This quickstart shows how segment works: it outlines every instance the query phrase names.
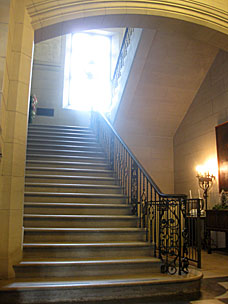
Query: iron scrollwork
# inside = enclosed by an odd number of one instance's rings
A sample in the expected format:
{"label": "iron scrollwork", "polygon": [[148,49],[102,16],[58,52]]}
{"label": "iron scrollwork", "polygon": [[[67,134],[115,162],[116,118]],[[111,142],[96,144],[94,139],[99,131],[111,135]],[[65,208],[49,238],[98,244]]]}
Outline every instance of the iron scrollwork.
{"label": "iron scrollwork", "polygon": [[[181,201],[177,200],[164,199],[160,202],[159,211],[160,225],[159,229],[160,233],[160,252],[163,263],[161,270],[163,272],[167,272],[170,274],[176,274],[179,265],[179,272],[184,271],[186,274],[188,271],[188,260],[186,256],[181,259],[181,250],[182,252],[181,243],[181,237],[180,233],[181,227],[181,219],[179,215],[179,207],[181,212],[182,210]],[[187,252],[188,245],[187,240],[187,232],[186,230],[182,232],[182,236],[184,241],[183,251]]]}
{"label": "iron scrollwork", "polygon": [[[96,113],[92,113],[92,125],[100,143],[104,146],[105,151],[111,167],[113,168],[115,176],[123,189],[123,192],[132,207],[132,213],[141,219],[141,227],[145,228],[147,241],[154,245],[154,256],[158,256],[162,261],[161,271],[166,273],[175,274],[178,270],[179,274],[188,272],[189,261],[200,262],[200,234],[197,235],[197,241],[194,243],[191,238],[191,231],[189,228],[189,218],[190,202],[186,199],[186,195],[166,195],[162,193],[118,135],[107,120],[100,114]],[[197,223],[199,223],[200,213],[200,208],[197,208]],[[194,260],[191,256],[192,252],[198,254]]]}

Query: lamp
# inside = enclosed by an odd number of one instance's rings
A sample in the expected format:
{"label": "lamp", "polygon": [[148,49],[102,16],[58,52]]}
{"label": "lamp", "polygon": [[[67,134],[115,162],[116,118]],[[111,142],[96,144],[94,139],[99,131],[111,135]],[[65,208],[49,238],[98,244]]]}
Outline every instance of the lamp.
{"label": "lamp", "polygon": [[206,211],[207,209],[207,205],[208,191],[212,188],[215,177],[214,175],[209,173],[210,172],[204,173],[200,172],[200,170],[197,170],[198,172],[196,176],[198,179],[199,186],[203,191],[203,196],[205,203]]}

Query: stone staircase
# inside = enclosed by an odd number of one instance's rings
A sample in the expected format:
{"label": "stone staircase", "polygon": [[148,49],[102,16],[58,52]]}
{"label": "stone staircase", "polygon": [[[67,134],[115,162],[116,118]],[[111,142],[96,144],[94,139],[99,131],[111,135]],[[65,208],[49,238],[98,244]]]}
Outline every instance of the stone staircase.
{"label": "stone staircase", "polygon": [[[138,218],[131,214],[131,209],[109,166],[104,152],[90,129],[85,127],[50,126],[42,125],[29,125],[28,136],[25,185],[23,259],[19,264],[14,266],[17,279],[5,287],[5,303],[11,303],[13,295],[14,303],[80,302],[92,300],[102,300],[138,297],[158,297],[163,289],[162,295],[169,295],[183,292],[183,288],[188,288],[189,281],[193,292],[198,291],[199,280],[179,276],[175,277],[160,273],[161,260],[152,257],[152,247],[146,240],[146,230],[139,227]],[[178,280],[182,283],[182,287],[172,287]]]}

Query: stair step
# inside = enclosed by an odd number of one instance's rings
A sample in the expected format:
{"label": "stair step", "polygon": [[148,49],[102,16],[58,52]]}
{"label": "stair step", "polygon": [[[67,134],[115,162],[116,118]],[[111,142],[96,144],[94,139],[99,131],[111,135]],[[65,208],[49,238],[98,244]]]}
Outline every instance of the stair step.
{"label": "stair step", "polygon": [[24,243],[23,248],[23,255],[24,259],[28,260],[41,259],[59,259],[57,260],[66,259],[88,260],[105,259],[117,259],[126,258],[143,257],[147,257],[152,256],[153,250],[153,246],[152,246],[145,242],[106,242],[102,243],[54,243],[50,244],[42,243]]}
{"label": "stair step", "polygon": [[38,157],[43,156],[43,157],[47,156],[50,157],[50,155],[54,157],[65,156],[69,156],[67,157],[74,156],[72,157],[79,156],[90,158],[95,157],[95,161],[100,161],[101,159],[104,160],[105,158],[105,154],[93,148],[92,148],[91,152],[89,148],[86,151],[86,149],[78,147],[78,149],[77,150],[63,149],[58,149],[60,150],[54,149],[45,149],[31,148],[27,148],[27,153],[28,157]]}
{"label": "stair step", "polygon": [[104,170],[105,169],[109,169],[109,165],[105,162],[104,163],[100,163],[84,161],[77,161],[71,160],[73,161],[66,160],[68,161],[60,160],[51,160],[51,158],[48,160],[32,160],[34,159],[28,160],[26,162],[26,168],[29,169],[30,167],[34,167],[35,165],[41,167],[46,167],[53,168],[56,170],[58,170],[58,168],[62,169],[69,168],[72,170],[77,169],[75,170],[82,168],[95,170],[93,169],[100,169]]}
{"label": "stair step", "polygon": [[98,204],[89,203],[91,204],[81,203],[51,203],[43,202],[45,203],[24,202],[24,209],[26,214],[45,214],[68,215],[70,214],[75,215],[83,215],[87,214],[94,215],[110,215],[108,214],[117,215],[131,215],[131,208],[129,205],[121,204]]}
{"label": "stair step", "polygon": [[54,152],[54,153],[57,151],[61,151],[66,152],[64,151],[71,152],[75,152],[73,151],[79,152],[81,152],[80,151],[85,153],[90,152],[90,153],[94,152],[95,153],[96,152],[101,155],[104,155],[100,146],[96,145],[88,145],[84,144],[78,145],[70,145],[43,143],[36,144],[32,143],[33,144],[29,143],[27,146],[27,151],[31,151],[31,153],[36,152],[34,153],[41,151],[48,151],[50,150]]}
{"label": "stair step", "polygon": [[107,166],[106,159],[103,157],[97,157],[90,155],[86,153],[86,157],[85,154],[78,152],[78,155],[74,155],[48,154],[27,154],[27,160],[35,160],[50,161],[48,160],[55,161],[53,160],[60,161],[65,161],[80,162],[84,162],[98,164],[103,164],[103,166]]}
{"label": "stair step", "polygon": [[94,303],[100,303],[109,300],[107,303],[132,303],[159,303],[165,301],[170,302],[170,299],[178,301],[181,298],[195,299],[199,296],[200,284],[202,277],[202,273],[198,271],[190,269],[190,274],[183,276],[175,276],[175,277],[165,274],[158,273],[146,274],[135,276],[134,274],[130,275],[127,272],[125,277],[108,279],[105,276],[98,279],[90,277],[88,280],[77,279],[74,277],[62,280],[61,278],[34,279],[29,281],[25,279],[19,279],[12,281],[2,281],[0,289],[0,296],[4,304],[21,304],[22,299],[24,304],[56,303],[74,303],[76,298],[83,302]]}
{"label": "stair step", "polygon": [[116,194],[121,193],[122,188],[120,186],[116,185],[105,185],[99,184],[101,185],[94,184],[96,185],[90,184],[72,184],[66,183],[68,184],[58,183],[27,183],[29,182],[25,183],[25,191],[30,192],[36,191],[43,192],[49,192],[66,193],[70,192],[71,193],[94,193],[112,194]]}
{"label": "stair step", "polygon": [[160,271],[161,261],[155,258],[150,257],[148,258],[142,258],[110,260],[74,261],[76,260],[68,261],[23,261],[14,267],[16,274],[16,278],[31,278],[70,277],[75,277],[83,279],[87,279],[90,277],[102,277],[106,276],[107,280],[117,276],[120,278],[126,276],[126,272],[129,275],[140,275],[151,274]]}
{"label": "stair step", "polygon": [[[38,167],[33,167],[27,166],[26,169],[26,174],[30,174],[34,173],[39,174],[43,174],[43,173],[52,175],[54,174],[58,176],[63,174],[73,176],[73,175],[77,176],[78,175],[89,176],[93,175],[95,178],[95,176],[104,177],[112,177],[113,173],[111,170],[105,169],[99,168],[103,166],[97,166],[89,166],[93,168],[74,168],[68,167],[67,168],[68,164],[64,167],[49,167],[41,166],[42,162],[36,162],[36,164],[40,166]],[[31,161],[31,163],[29,162],[30,165],[33,165],[35,161]],[[44,164],[48,165],[48,162]]]}
{"label": "stair step", "polygon": [[83,146],[93,148],[101,148],[100,144],[95,141],[89,140],[91,141],[77,141],[73,140],[69,141],[65,140],[59,141],[61,140],[51,140],[49,139],[45,140],[29,139],[27,143],[27,147],[39,147],[43,146],[48,147],[46,146],[64,147],[81,147]]}
{"label": "stair step", "polygon": [[39,182],[41,181],[47,183],[53,182],[68,183],[73,183],[78,184],[76,183],[96,184],[100,184],[100,183],[108,185],[113,185],[117,183],[117,181],[112,177],[89,176],[82,176],[78,175],[78,176],[59,175],[55,175],[35,174],[26,174],[25,179],[26,182]]}
{"label": "stair step", "polygon": [[130,227],[137,227],[138,218],[134,216],[120,215],[57,215],[53,214],[49,215],[45,214],[24,214],[24,227],[44,227],[44,228],[48,227],[65,228],[65,227],[72,228],[95,228],[93,227],[100,228],[98,227],[110,228],[115,227],[113,228]]}
{"label": "stair step", "polygon": [[95,136],[91,135],[92,136],[76,135],[68,136],[61,134],[63,135],[46,135],[45,133],[43,134],[29,134],[28,132],[27,139],[28,141],[33,140],[41,141],[58,140],[59,142],[67,140],[74,141],[84,141],[97,142],[97,140]]}
{"label": "stair step", "polygon": [[94,134],[91,128],[87,127],[71,127],[67,128],[63,127],[57,127],[51,126],[53,127],[48,126],[40,127],[42,126],[37,127],[33,127],[32,125],[28,127],[28,131],[34,132],[38,131],[43,132],[59,132],[68,133],[75,132],[79,132],[83,134]]}
{"label": "stair step", "polygon": [[35,242],[36,243],[48,243],[52,242],[59,243],[74,243],[78,242],[83,243],[92,243],[99,242],[97,243],[109,242],[120,242],[141,241],[141,242],[145,241],[146,233],[145,229],[139,228],[36,228],[38,227],[32,228],[24,227],[24,242],[27,243]]}
{"label": "stair step", "polygon": [[60,130],[58,129],[65,130],[77,130],[92,131],[91,128],[84,126],[74,126],[58,125],[47,125],[33,124],[29,124],[28,129],[29,130],[34,130],[32,129],[38,130],[36,129],[49,130],[47,129],[53,130],[55,129]]}
{"label": "stair step", "polygon": [[75,203],[77,202],[98,203],[96,202],[103,203],[125,203],[126,199],[125,195],[120,194],[116,194],[86,193],[67,193],[47,192],[25,192],[25,202],[54,202],[58,201],[59,202],[63,202],[67,203],[71,202]]}
{"label": "stair step", "polygon": [[54,136],[59,135],[63,135],[69,137],[75,137],[73,136],[81,137],[85,137],[83,138],[90,137],[94,137],[94,135],[91,131],[79,130],[59,130],[30,130],[29,128],[28,133],[28,134],[33,136],[34,135],[52,135]]}

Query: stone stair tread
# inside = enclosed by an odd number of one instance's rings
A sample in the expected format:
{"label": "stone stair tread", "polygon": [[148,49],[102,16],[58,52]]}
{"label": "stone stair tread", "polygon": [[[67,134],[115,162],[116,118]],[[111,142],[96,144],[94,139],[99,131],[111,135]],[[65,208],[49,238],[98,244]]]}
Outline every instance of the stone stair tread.
{"label": "stone stair tread", "polygon": [[[102,160],[106,160],[106,158],[104,157],[98,157],[88,156],[84,156],[80,155],[76,156],[56,154],[43,154],[31,153],[33,154],[27,153],[27,157],[33,156],[34,157],[46,157],[50,158],[57,157],[61,159],[61,158],[65,158],[67,159],[71,157],[72,158],[85,159],[85,160],[89,159],[98,160],[96,161]],[[60,153],[64,152],[64,150],[59,150]],[[85,153],[90,153],[92,152],[85,151]],[[82,151],[76,151],[79,152],[84,152]],[[46,150],[49,151],[50,153],[50,150]],[[36,148],[35,151],[37,151]],[[28,161],[30,161],[29,159]]]}
{"label": "stone stair tread", "polygon": [[72,231],[79,232],[130,232],[145,231],[146,228],[52,228],[46,227],[48,228],[38,227],[24,227],[24,231],[34,231],[32,232],[39,231],[43,231],[58,232],[63,231],[63,232],[67,231],[74,232]]}
{"label": "stone stair tread", "polygon": [[[97,163],[81,162],[74,162],[64,161],[60,161],[38,160],[31,160],[33,159],[25,161],[28,165],[28,163],[35,164],[49,164],[66,165],[71,165],[75,166],[79,165],[90,166],[98,166],[96,167],[108,166],[108,164],[104,162],[105,163]],[[30,167],[26,167],[29,168],[30,170]]]}
{"label": "stone stair tread", "polygon": [[106,208],[110,207],[115,208],[113,207],[120,208],[127,208],[131,207],[129,205],[113,203],[114,204],[108,203],[70,203],[61,203],[39,202],[24,202],[24,206],[43,206],[60,207],[108,207]]}
{"label": "stone stair tread", "polygon": [[32,129],[36,130],[45,129],[53,130],[54,129],[58,129],[63,131],[72,129],[74,131],[88,131],[92,133],[92,131],[90,127],[84,126],[72,126],[56,125],[37,125],[33,124],[28,126],[28,130],[32,130]]}
{"label": "stone stair tread", "polygon": [[92,131],[90,127],[82,126],[66,126],[66,127],[63,125],[29,125],[28,128],[28,130],[36,130],[38,129],[39,131],[43,129],[45,129],[46,132],[48,128],[51,131],[53,131],[53,129],[56,129],[63,132],[68,131],[79,131],[92,133]]}
{"label": "stone stair tread", "polygon": [[39,248],[43,247],[47,248],[49,247],[53,248],[58,247],[79,247],[102,247],[127,247],[152,247],[152,245],[148,243],[144,242],[104,242],[100,243],[24,243],[23,246],[26,247],[30,247]]}
{"label": "stone stair tread", "polygon": [[[83,159],[91,159],[91,158],[95,160],[105,160],[104,154],[103,152],[95,151],[78,150],[78,151],[73,150],[69,150],[45,149],[34,149],[28,148],[27,151],[27,157],[31,156],[36,157],[52,157],[67,158],[71,157]],[[49,154],[40,154],[36,152],[42,152],[65,153],[78,154],[76,153],[94,154],[94,153],[102,155],[103,157],[84,156],[78,155],[73,156],[75,155]],[[35,152],[37,153],[32,153]]]}
{"label": "stone stair tread", "polygon": [[144,258],[146,257],[141,257],[143,258],[120,259],[112,259],[108,260],[104,259],[100,260],[68,260],[60,261],[62,260],[51,261],[47,260],[31,261],[26,261],[24,260],[15,266],[50,266],[71,265],[97,265],[116,264],[118,267],[118,264],[134,264],[139,263],[137,264],[144,263],[161,263],[161,262],[158,258],[150,257]]}
{"label": "stone stair tread", "polygon": [[113,185],[99,184],[77,184],[59,183],[43,183],[31,182],[27,182],[26,181],[25,186],[32,187],[30,186],[37,187],[71,187],[78,188],[76,187],[83,188],[92,188],[117,189],[121,189],[121,187],[117,185]]}
{"label": "stone stair tread", "polygon": [[[106,169],[100,169],[82,168],[76,168],[58,167],[26,167],[27,170],[33,170],[52,171],[59,171],[76,172],[80,172],[99,173],[104,173],[108,172],[110,173],[113,171]],[[72,162],[73,165],[78,164],[80,165],[100,167],[107,166],[107,164],[85,163],[87,162],[77,163]],[[39,163],[41,164],[46,163],[42,161],[38,162],[39,161],[35,161],[32,163]],[[56,164],[60,164],[60,163],[64,165],[64,162],[59,162]],[[69,162],[65,162],[65,164],[70,164]]]}
{"label": "stone stair tread", "polygon": [[86,215],[88,214],[84,215],[60,215],[50,214],[52,215],[46,214],[24,214],[24,217],[41,218],[63,218],[67,219],[71,218],[78,219],[84,218],[91,219],[127,219],[136,219],[137,217],[133,215]]}
{"label": "stone stair tread", "polygon": [[51,138],[51,140],[54,136],[54,138],[58,138],[59,140],[64,139],[62,140],[71,139],[79,139],[86,138],[86,140],[91,140],[96,141],[96,137],[92,134],[90,134],[84,137],[83,135],[75,134],[75,136],[67,136],[63,134],[57,135],[52,135],[40,134],[38,133],[34,134],[28,133],[28,140],[33,139],[35,139],[34,140],[39,138],[42,137],[42,139],[47,139]]}
{"label": "stone stair tread", "polygon": [[55,135],[74,136],[82,136],[84,137],[89,136],[93,137],[94,134],[92,132],[88,132],[80,130],[71,131],[66,132],[58,130],[28,130],[28,134],[31,135],[35,135],[33,134],[40,135],[50,135],[55,136]]}
{"label": "stone stair tread", "polygon": [[112,177],[108,177],[90,176],[79,176],[61,175],[56,175],[34,174],[26,174],[25,177],[28,178],[37,178],[42,179],[42,178],[59,179],[75,179],[92,180],[110,181],[115,181],[117,180]]}
{"label": "stone stair tread", "polygon": [[85,288],[85,289],[97,287],[99,288],[106,287],[118,286],[120,287],[125,286],[148,285],[156,285],[161,284],[161,289],[163,284],[170,283],[174,283],[188,281],[194,281],[202,278],[202,274],[200,271],[190,270],[189,274],[184,274],[181,276],[175,275],[171,276],[167,274],[156,273],[150,274],[140,275],[134,276],[134,275],[118,278],[106,279],[108,278],[99,278],[81,279],[77,280],[74,278],[68,278],[64,279],[58,278],[36,279],[17,279],[5,281],[0,282],[0,290],[2,291],[19,290],[54,289],[58,288],[63,289],[68,289]]}
{"label": "stone stair tread", "polygon": [[[52,139],[43,140],[41,141],[44,143],[52,144],[56,144],[55,143],[61,146],[60,142],[61,143],[68,145],[66,144],[72,144],[74,146],[78,144],[83,144],[87,145],[87,144],[92,146],[95,145],[99,147],[100,147],[99,143],[97,142],[95,138],[94,139],[94,140],[91,139],[90,141],[70,140],[64,140],[64,139],[60,141],[61,140],[50,140]],[[28,140],[28,144],[35,145],[39,145],[41,144],[37,142],[42,140],[36,139],[29,138]]]}
{"label": "stone stair tread", "polygon": [[[87,142],[88,145],[87,146],[85,142],[83,142],[83,145],[79,145],[75,144],[77,143],[76,141],[74,145],[67,145],[50,143],[50,141],[47,142],[49,143],[45,143],[45,147],[49,150],[49,146],[50,147],[54,148],[53,147],[57,148],[60,147],[73,148],[77,149],[78,148],[83,149],[81,148],[89,149],[87,148],[96,150],[97,149],[101,149],[101,147],[97,144],[92,146],[90,142]],[[29,150],[34,148],[30,148],[31,146],[40,147],[41,144],[39,143],[28,143],[27,147],[28,147]],[[44,150],[42,149],[37,149],[40,150]],[[55,150],[57,149],[52,149]],[[100,153],[102,153],[101,151]]]}
{"label": "stone stair tread", "polygon": [[85,126],[69,125],[63,125],[55,124],[57,125],[43,124],[29,124],[28,127],[28,129],[35,128],[50,128],[50,129],[54,128],[69,129],[69,128],[72,129],[80,129],[91,130],[90,127]]}
{"label": "stone stair tread", "polygon": [[64,196],[68,197],[72,196],[79,197],[81,196],[86,197],[102,197],[117,198],[124,198],[126,197],[122,194],[112,194],[94,193],[70,193],[52,192],[25,192],[25,195],[28,196]]}

